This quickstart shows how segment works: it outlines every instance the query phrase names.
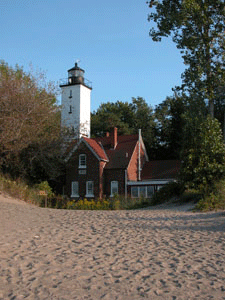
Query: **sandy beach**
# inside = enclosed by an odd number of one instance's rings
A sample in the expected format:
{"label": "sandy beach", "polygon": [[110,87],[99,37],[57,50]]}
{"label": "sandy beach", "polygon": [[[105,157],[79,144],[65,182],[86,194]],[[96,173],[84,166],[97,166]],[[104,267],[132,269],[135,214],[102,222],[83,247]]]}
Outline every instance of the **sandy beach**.
{"label": "sandy beach", "polygon": [[11,198],[0,195],[0,300],[12,300],[31,299],[38,300],[105,299],[110,300],[119,299],[123,300],[142,299],[225,299],[225,212],[192,213],[189,206],[158,206],[153,209],[124,211],[78,211],[60,210],[40,208]]}

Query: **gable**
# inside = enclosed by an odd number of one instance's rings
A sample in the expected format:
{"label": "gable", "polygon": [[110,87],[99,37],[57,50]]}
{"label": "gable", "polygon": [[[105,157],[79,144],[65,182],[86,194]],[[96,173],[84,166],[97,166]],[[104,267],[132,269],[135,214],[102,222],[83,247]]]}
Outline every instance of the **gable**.
{"label": "gable", "polygon": [[98,160],[108,161],[108,158],[105,152],[103,147],[98,143],[94,140],[89,138],[82,137],[79,141],[73,141],[69,146],[67,151],[66,152],[67,154],[65,160],[67,163],[73,155],[73,153],[77,151],[83,144],[87,147]]}

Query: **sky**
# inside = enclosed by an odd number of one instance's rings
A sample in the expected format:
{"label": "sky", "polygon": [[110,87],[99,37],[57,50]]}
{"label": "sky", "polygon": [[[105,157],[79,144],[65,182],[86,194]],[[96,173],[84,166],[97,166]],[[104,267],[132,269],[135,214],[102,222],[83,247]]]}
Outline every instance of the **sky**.
{"label": "sky", "polygon": [[133,97],[143,97],[148,104],[153,108],[165,100],[167,96],[173,96],[172,87],[181,84],[181,74],[185,68],[179,51],[169,37],[159,42],[153,42],[149,36],[149,30],[154,25],[147,20],[150,10],[145,0],[116,0],[112,1],[102,0],[11,0],[0,0],[0,58],[13,67],[17,64],[23,67],[25,71],[29,71],[31,65],[34,70],[44,72],[46,76],[46,81],[53,81],[58,87],[60,79],[68,77],[67,71],[74,66],[75,62],[79,60],[79,67],[85,70],[85,77],[92,82],[91,111],[96,111],[102,103],[121,101],[131,102]]}

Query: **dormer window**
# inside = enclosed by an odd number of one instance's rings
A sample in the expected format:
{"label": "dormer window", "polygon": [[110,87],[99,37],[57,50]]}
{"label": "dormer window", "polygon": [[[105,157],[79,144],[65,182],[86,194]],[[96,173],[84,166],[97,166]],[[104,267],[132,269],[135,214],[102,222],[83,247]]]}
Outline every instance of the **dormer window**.
{"label": "dormer window", "polygon": [[84,154],[80,154],[79,157],[79,168],[86,168],[86,155]]}

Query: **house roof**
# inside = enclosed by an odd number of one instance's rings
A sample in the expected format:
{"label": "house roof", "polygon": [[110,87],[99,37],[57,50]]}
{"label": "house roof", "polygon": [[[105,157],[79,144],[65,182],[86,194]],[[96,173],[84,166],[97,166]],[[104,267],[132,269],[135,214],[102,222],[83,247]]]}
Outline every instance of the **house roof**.
{"label": "house roof", "polygon": [[107,157],[106,153],[103,148],[102,145],[95,140],[90,138],[83,137],[82,139],[88,144],[91,149],[97,156],[100,160],[108,161],[108,157]]}
{"label": "house roof", "polygon": [[[82,141],[86,144],[93,153],[99,160],[103,160],[107,162],[105,169],[125,169],[127,168],[139,139],[139,134],[129,135],[117,136],[117,143],[113,149],[113,135],[108,136],[93,138],[82,137],[78,143],[74,142],[71,143],[66,152],[67,156],[66,160],[70,159],[72,154],[79,146]],[[145,147],[143,142],[141,138],[142,147],[145,151]],[[148,161],[147,153],[145,152],[146,157]]]}
{"label": "house roof", "polygon": [[157,179],[172,179],[176,178],[180,169],[181,163],[179,160],[160,160],[156,161],[152,161],[146,162],[142,170],[141,177],[142,180]]}
{"label": "house roof", "polygon": [[107,164],[105,168],[110,169],[127,168],[136,145],[138,140],[138,134],[134,135],[128,135],[118,136],[117,139],[117,144],[115,148],[116,149],[112,149],[112,136],[107,136],[93,139],[96,141],[101,143],[104,148],[108,158],[109,158],[109,162]]}

